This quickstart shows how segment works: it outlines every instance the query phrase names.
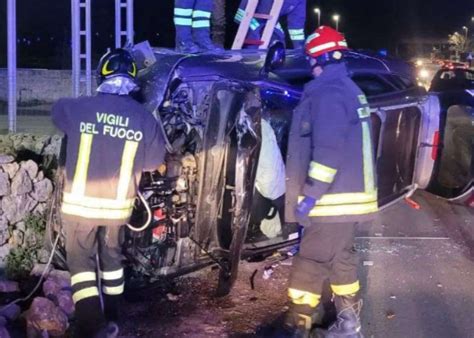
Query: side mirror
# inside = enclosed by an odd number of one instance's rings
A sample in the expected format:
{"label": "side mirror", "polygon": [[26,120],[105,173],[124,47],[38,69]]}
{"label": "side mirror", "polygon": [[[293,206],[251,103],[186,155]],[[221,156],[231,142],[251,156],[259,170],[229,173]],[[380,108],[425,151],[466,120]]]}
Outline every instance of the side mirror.
{"label": "side mirror", "polygon": [[264,66],[262,70],[263,75],[266,75],[271,72],[279,68],[284,65],[286,57],[286,53],[283,42],[277,41],[272,44],[268,50],[266,57]]}

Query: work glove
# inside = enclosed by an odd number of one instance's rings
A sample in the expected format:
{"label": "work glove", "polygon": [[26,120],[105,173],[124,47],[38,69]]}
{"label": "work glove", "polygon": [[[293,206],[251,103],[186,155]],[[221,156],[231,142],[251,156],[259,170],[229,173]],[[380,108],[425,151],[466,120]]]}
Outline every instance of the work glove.
{"label": "work glove", "polygon": [[295,212],[296,217],[300,225],[306,226],[309,225],[309,219],[308,215],[311,210],[314,206],[317,200],[311,197],[305,196],[303,200],[297,205]]}

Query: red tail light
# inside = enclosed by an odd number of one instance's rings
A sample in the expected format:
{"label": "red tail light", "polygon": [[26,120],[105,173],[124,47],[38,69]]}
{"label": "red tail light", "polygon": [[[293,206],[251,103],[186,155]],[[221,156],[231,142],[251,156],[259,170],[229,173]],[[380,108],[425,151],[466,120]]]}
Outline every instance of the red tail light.
{"label": "red tail light", "polygon": [[436,160],[438,156],[438,151],[440,138],[440,134],[439,131],[436,131],[433,136],[433,139],[432,144],[433,144],[431,157],[432,157],[433,160]]}

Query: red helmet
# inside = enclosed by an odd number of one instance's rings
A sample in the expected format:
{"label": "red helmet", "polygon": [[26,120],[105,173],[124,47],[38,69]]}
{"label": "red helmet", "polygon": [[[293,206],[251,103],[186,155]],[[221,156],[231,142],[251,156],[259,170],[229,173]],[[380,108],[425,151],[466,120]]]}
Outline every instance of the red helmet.
{"label": "red helmet", "polygon": [[348,46],[346,41],[343,35],[337,31],[330,27],[325,26],[321,26],[312,34],[306,39],[305,48],[306,54],[314,58],[316,58],[320,56],[330,52],[344,50],[348,50]]}

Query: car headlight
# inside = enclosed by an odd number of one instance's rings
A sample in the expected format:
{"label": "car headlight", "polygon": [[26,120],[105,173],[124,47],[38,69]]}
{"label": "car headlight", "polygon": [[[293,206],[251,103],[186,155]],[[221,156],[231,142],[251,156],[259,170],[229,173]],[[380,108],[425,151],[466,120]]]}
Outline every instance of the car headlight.
{"label": "car headlight", "polygon": [[424,69],[421,69],[419,73],[419,77],[425,79],[429,77],[429,73],[428,70]]}
{"label": "car headlight", "polygon": [[416,62],[417,67],[418,66],[422,66],[423,65],[423,61],[420,59],[419,58]]}

